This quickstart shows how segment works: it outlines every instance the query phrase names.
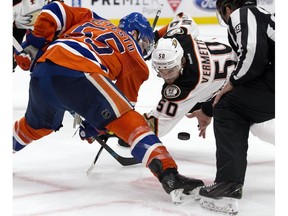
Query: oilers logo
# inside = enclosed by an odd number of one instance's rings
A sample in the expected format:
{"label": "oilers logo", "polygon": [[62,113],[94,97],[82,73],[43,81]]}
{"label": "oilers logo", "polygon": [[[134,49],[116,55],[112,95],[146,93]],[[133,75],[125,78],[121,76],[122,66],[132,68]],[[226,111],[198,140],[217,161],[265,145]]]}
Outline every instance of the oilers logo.
{"label": "oilers logo", "polygon": [[181,91],[179,87],[173,84],[171,85],[169,85],[165,88],[163,94],[164,92],[164,97],[168,99],[174,99],[178,97],[181,93]]}

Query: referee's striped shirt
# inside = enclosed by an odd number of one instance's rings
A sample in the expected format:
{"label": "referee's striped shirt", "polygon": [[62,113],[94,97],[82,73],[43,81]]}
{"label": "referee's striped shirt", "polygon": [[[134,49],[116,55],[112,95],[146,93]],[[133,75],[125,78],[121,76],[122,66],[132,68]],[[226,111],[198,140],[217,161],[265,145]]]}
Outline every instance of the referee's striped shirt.
{"label": "referee's striped shirt", "polygon": [[[244,84],[265,75],[265,73],[273,73],[275,77],[275,16],[272,14],[259,7],[253,6],[249,6],[245,7],[242,7],[234,11],[230,16],[228,23],[228,39],[232,49],[236,52],[238,59],[236,66],[230,78],[231,83],[235,86]],[[273,79],[272,75],[267,79]],[[271,86],[275,88],[275,84],[271,84]],[[270,82],[275,82],[275,78]]]}

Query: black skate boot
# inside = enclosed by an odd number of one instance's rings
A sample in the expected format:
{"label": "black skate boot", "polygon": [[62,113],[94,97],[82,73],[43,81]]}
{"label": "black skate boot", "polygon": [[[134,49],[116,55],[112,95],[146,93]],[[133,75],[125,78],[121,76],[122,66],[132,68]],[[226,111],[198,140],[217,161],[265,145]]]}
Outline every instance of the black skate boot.
{"label": "black skate boot", "polygon": [[241,184],[230,182],[222,182],[218,183],[214,183],[214,184],[202,187],[199,192],[201,198],[199,202],[200,206],[204,208],[212,211],[219,212],[231,215],[236,215],[238,212],[238,203],[236,199],[241,199],[242,197],[242,191],[243,185]]}
{"label": "black skate boot", "polygon": [[199,192],[200,186],[201,188],[204,184],[202,180],[191,178],[189,178],[179,174],[176,168],[170,168],[163,171],[162,168],[162,164],[160,160],[156,159],[154,159],[149,165],[150,170],[158,175],[158,178],[161,183],[164,190],[171,196],[172,200],[172,202],[176,203],[180,203],[193,199],[200,199]]}

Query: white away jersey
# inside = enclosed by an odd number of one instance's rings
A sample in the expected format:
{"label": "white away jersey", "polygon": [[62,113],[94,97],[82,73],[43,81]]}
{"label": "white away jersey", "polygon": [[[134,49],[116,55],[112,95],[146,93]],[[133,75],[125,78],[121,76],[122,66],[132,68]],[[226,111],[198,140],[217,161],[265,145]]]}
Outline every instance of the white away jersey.
{"label": "white away jersey", "polygon": [[154,119],[154,125],[150,125],[158,136],[161,137],[168,133],[197,103],[206,101],[212,98],[215,94],[223,85],[233,70],[235,63],[235,57],[230,46],[217,42],[206,42],[193,39],[191,35],[174,35],[180,43],[184,50],[184,56],[186,59],[186,63],[184,67],[183,72],[172,85],[164,84],[162,88],[162,98],[155,109],[150,112],[145,114],[147,118]]}
{"label": "white away jersey", "polygon": [[35,22],[42,8],[46,3],[47,5],[48,0],[34,0],[36,1],[26,0],[18,1],[13,0],[13,19],[15,24],[17,28],[24,29],[29,29],[27,28],[33,29],[34,22]]}

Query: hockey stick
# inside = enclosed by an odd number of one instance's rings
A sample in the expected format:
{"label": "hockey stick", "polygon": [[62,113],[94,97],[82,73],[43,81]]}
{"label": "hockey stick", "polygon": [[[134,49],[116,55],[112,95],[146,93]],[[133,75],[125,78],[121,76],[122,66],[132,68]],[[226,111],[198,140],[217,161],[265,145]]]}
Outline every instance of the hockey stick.
{"label": "hockey stick", "polygon": [[23,49],[22,47],[15,38],[13,35],[13,45],[16,50],[20,53],[24,50]]}
{"label": "hockey stick", "polygon": [[157,10],[156,15],[153,22],[152,27],[153,31],[155,27],[159,18],[162,11],[163,4],[160,4],[160,8]]}
{"label": "hockey stick", "polygon": [[89,174],[90,176],[90,174],[94,168],[97,161],[101,153],[104,148],[105,147],[101,146],[94,160],[89,168],[86,172],[87,177]]}
{"label": "hockey stick", "polygon": [[[150,48],[149,46],[147,50],[146,49],[143,55],[144,60],[147,61],[145,60],[150,60],[151,58],[152,53],[154,49],[154,42],[150,44]],[[163,4],[160,4],[160,6],[156,13],[156,15],[153,22],[152,27],[151,25],[153,32],[155,28],[158,20],[162,11]]]}
{"label": "hockey stick", "polygon": [[134,157],[123,157],[118,154],[111,148],[110,147],[107,143],[103,141],[100,137],[96,136],[97,137],[94,137],[97,142],[113,157],[123,166],[127,166],[134,165],[139,163],[141,162],[137,161]]}
{"label": "hockey stick", "polygon": [[140,163],[134,157],[126,158],[128,157],[123,157],[118,154],[111,148],[106,143],[109,137],[106,136],[106,137],[102,139],[98,136],[94,137],[94,138],[101,146],[101,147],[95,157],[95,158],[90,167],[86,172],[87,175],[89,175],[92,171],[93,170],[100,155],[103,149],[103,148],[113,157],[123,166],[127,166],[134,165]]}
{"label": "hockey stick", "polygon": [[[16,50],[20,53],[24,50],[23,49],[22,47],[15,38],[13,35],[13,46],[15,49]],[[13,61],[15,61],[14,58],[13,56]],[[14,74],[14,69],[13,72]]]}
{"label": "hockey stick", "polygon": [[[97,142],[101,145],[101,147],[98,152],[93,162],[90,167],[87,171],[86,174],[89,175],[93,169],[103,149],[103,148],[113,157],[118,161],[121,165],[126,166],[134,165],[140,163],[133,157],[129,157],[129,158],[121,156],[117,153],[111,148],[110,148],[108,144],[106,143],[109,137],[110,136],[107,136],[103,137],[105,135],[102,135],[103,139],[105,140],[103,140],[98,136],[96,136],[94,137]],[[70,112],[70,114],[74,117],[74,121],[73,126],[76,126],[74,125],[77,124],[81,125],[82,124],[82,120],[79,114],[78,114],[74,112]],[[76,119],[77,119],[76,122],[75,124],[75,120]]]}

